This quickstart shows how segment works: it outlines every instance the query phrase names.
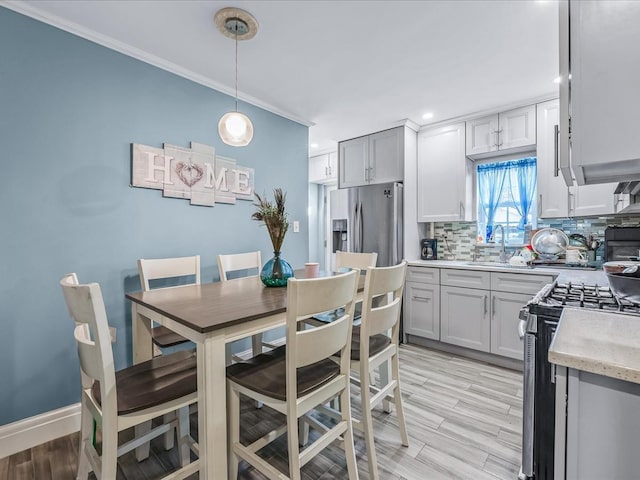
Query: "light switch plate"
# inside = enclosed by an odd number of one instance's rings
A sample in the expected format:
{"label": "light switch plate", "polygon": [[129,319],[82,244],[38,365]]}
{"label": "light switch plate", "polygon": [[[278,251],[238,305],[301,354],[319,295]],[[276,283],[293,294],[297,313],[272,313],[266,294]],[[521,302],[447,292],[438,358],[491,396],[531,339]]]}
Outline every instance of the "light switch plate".
{"label": "light switch plate", "polygon": [[299,221],[293,221],[293,232],[295,233],[299,233],[300,229],[300,226]]}

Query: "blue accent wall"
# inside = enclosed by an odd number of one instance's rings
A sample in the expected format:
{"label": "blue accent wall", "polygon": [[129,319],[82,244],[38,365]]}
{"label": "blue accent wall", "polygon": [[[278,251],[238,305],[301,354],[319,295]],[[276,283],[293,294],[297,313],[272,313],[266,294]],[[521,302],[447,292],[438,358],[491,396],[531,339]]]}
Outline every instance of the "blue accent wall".
{"label": "blue accent wall", "polygon": [[235,159],[240,165],[255,168],[256,190],[270,194],[275,186],[285,189],[290,220],[300,220],[300,233],[287,233],[282,255],[297,269],[308,259],[307,183],[308,128],[243,102],[240,107],[254,122],[255,136],[249,147],[235,148],[223,144],[217,134],[217,120],[235,105],[231,97],[14,12],[0,6],[0,390],[0,425],[79,402],[79,369],[71,322],[58,283],[63,274],[74,271],[82,282],[98,282],[102,289],[110,324],[119,329],[114,350],[117,369],[131,364],[131,313],[124,293],[140,290],[136,259],[201,254],[203,281],[218,281],[216,255],[261,249],[264,262],[271,257],[271,245],[265,228],[251,219],[252,202],[238,201],[236,205],[191,206],[188,200],[163,198],[161,191],[130,187],[131,142],[161,147],[163,142],[184,146],[193,141],[214,146],[218,154]]}

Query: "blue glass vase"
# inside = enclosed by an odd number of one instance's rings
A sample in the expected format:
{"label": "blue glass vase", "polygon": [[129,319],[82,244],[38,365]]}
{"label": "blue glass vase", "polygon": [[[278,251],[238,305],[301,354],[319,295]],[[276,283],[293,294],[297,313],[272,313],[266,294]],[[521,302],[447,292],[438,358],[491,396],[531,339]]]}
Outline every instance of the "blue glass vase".
{"label": "blue glass vase", "polygon": [[274,257],[269,260],[262,268],[260,275],[261,280],[266,287],[282,287],[287,285],[287,279],[294,276],[293,269],[289,263],[280,257],[280,251],[274,251]]}

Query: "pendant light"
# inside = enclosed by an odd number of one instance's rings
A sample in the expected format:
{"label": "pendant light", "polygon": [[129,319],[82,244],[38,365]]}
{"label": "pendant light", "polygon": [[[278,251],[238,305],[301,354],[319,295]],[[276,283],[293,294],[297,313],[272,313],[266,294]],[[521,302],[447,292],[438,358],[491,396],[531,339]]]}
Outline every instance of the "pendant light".
{"label": "pendant light", "polygon": [[224,35],[235,40],[235,110],[224,114],[220,119],[218,125],[218,132],[223,142],[228,145],[235,146],[245,146],[249,144],[253,137],[253,126],[251,120],[244,114],[238,111],[238,41],[253,38],[257,32],[258,24],[254,17],[246,11],[232,7],[224,8],[217,12],[214,19],[217,27]]}

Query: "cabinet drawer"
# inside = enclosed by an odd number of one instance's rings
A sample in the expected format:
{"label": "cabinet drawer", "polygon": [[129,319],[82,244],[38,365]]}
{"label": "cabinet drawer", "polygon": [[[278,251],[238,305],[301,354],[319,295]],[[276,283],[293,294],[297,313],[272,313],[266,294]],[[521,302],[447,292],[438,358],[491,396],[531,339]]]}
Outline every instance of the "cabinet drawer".
{"label": "cabinet drawer", "polygon": [[445,285],[461,287],[474,288],[489,290],[490,288],[490,272],[470,270],[445,269],[441,269],[441,285]]}
{"label": "cabinet drawer", "polygon": [[406,277],[406,282],[416,282],[434,284],[440,284],[440,271],[438,268],[428,267],[408,267]]}
{"label": "cabinet drawer", "polygon": [[515,293],[535,294],[545,285],[553,282],[553,276],[549,275],[538,275],[513,273],[491,272],[491,290]]}

